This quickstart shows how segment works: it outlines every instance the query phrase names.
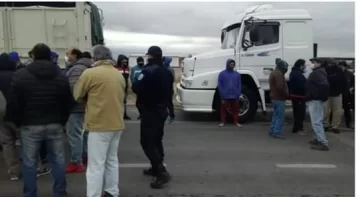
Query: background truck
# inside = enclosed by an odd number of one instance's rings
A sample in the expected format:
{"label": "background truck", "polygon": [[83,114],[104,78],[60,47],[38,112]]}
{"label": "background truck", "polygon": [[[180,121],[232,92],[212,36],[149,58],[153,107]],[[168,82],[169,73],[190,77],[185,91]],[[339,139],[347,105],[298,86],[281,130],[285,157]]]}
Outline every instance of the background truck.
{"label": "background truck", "polygon": [[14,51],[18,52],[21,58],[25,59],[29,58],[28,53],[36,43],[46,43],[51,49],[59,54],[59,65],[64,67],[64,58],[67,48],[72,47],[76,47],[82,50],[90,51],[92,46],[98,44],[104,44],[103,31],[102,27],[103,23],[102,11],[97,8],[93,3],[87,2],[0,2],[0,52],[7,52]]}
{"label": "background truck", "polygon": [[[266,112],[266,103],[270,101],[268,97],[269,93],[269,76],[272,70],[275,69],[275,59],[280,58],[288,62],[290,66],[294,64],[297,59],[301,58],[307,61],[313,57],[313,42],[312,19],[308,11],[300,9],[292,9],[276,10],[270,5],[262,5],[249,8],[244,12],[226,23],[222,29],[221,34],[221,40],[222,46],[220,50],[200,54],[187,58],[183,61],[181,82],[177,85],[177,100],[180,104],[182,109],[189,112],[219,112],[220,104],[220,99],[217,87],[217,82],[219,73],[224,70],[227,59],[234,59],[236,62],[236,70],[242,75],[242,94],[239,99],[240,100],[239,121],[245,122],[253,119],[258,109],[259,102],[263,112]],[[308,67],[306,70],[306,76],[312,71]],[[291,66],[286,75],[287,80],[291,69]]]}

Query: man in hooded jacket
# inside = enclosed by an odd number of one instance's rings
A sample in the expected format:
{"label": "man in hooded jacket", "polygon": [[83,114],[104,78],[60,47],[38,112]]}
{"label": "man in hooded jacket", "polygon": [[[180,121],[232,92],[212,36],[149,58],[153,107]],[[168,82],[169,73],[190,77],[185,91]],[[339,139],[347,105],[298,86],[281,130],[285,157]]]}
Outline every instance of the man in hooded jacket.
{"label": "man in hooded jacket", "polygon": [[[0,123],[0,130],[2,137],[2,142],[1,142],[3,149],[4,158],[7,164],[9,176],[10,176],[10,180],[14,181],[19,179],[21,172],[21,165],[20,160],[17,149],[15,144],[18,133],[18,129],[9,119],[5,114],[6,109],[1,116]],[[11,90],[11,82],[16,70],[16,65],[14,61],[12,61],[9,55],[3,52],[0,56],[0,91],[5,99],[5,105],[9,102]]]}
{"label": "man in hooded jacket", "polygon": [[226,114],[228,109],[230,108],[233,116],[233,122],[236,126],[241,127],[241,124],[238,123],[239,102],[239,98],[241,94],[241,77],[240,73],[234,70],[235,66],[235,61],[231,59],[229,59],[226,63],[226,69],[221,72],[218,77],[218,89],[221,101],[220,110],[220,120],[221,122],[219,126],[222,127],[224,126],[226,119]]}
{"label": "man in hooded jacket", "polygon": [[[172,58],[167,56],[163,56],[164,66],[171,72],[174,79],[175,79],[175,74],[174,70],[170,65],[172,61]],[[169,101],[168,112],[169,110],[169,122],[168,122],[169,124],[172,123],[175,118],[174,108],[172,96],[171,98]],[[172,91],[172,95],[174,94],[174,91]]]}
{"label": "man in hooded jacket", "polygon": [[285,118],[285,102],[289,95],[288,90],[287,84],[286,80],[284,76],[288,69],[288,64],[285,60],[277,59],[276,62],[276,66],[275,70],[271,72],[269,79],[270,91],[270,96],[272,103],[273,109],[273,113],[270,131],[269,135],[272,137],[280,139],[285,139],[282,132],[283,127]]}
{"label": "man in hooded jacket", "polygon": [[122,74],[125,79],[126,86],[125,89],[124,106],[124,119],[127,120],[131,120],[127,113],[127,108],[126,106],[127,102],[128,90],[129,82],[129,78],[130,72],[128,59],[125,55],[121,54],[118,56],[117,63],[115,66],[116,69]]}
{"label": "man in hooded jacket", "polygon": [[20,70],[20,69],[25,67],[25,64],[22,63],[20,59],[20,57],[18,53],[19,52],[12,51],[14,52],[10,52],[9,55],[10,56],[12,61],[15,62],[16,66],[16,70]]}

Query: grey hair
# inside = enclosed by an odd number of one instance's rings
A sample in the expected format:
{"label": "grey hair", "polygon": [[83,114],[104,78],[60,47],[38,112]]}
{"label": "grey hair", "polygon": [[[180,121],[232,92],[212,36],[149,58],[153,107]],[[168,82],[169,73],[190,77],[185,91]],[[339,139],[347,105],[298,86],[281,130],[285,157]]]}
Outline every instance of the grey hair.
{"label": "grey hair", "polygon": [[107,47],[103,45],[97,45],[93,47],[92,51],[93,53],[93,57],[94,61],[105,60],[112,60],[112,55],[111,50]]}

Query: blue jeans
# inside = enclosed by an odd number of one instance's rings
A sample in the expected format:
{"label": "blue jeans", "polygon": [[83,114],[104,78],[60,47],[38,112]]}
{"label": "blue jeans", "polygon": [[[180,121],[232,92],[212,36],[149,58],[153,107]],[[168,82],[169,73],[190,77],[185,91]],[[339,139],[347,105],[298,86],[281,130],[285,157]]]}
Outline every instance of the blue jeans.
{"label": "blue jeans", "polygon": [[71,113],[69,117],[67,124],[67,134],[69,142],[71,149],[71,163],[77,164],[80,165],[82,164],[82,156],[83,152],[87,153],[87,144],[88,132],[83,132],[84,113]]}
{"label": "blue jeans", "polygon": [[282,133],[282,129],[284,124],[285,114],[285,101],[279,100],[272,100],[273,113],[271,125],[270,134],[273,135],[279,135]]}
{"label": "blue jeans", "polygon": [[321,101],[314,100],[312,101],[308,101],[307,104],[311,120],[312,127],[314,132],[314,139],[315,139],[322,144],[327,146],[328,144],[328,142],[326,138],[324,129],[322,121],[323,121],[324,113],[324,103]]}
{"label": "blue jeans", "polygon": [[40,150],[43,142],[45,142],[47,150],[47,155],[51,164],[53,179],[54,179],[53,186],[53,197],[64,197],[66,188],[65,169],[65,158],[64,154],[63,133],[63,129],[62,125],[58,124],[48,124],[46,125],[33,125],[23,126],[20,128],[21,134],[21,146],[23,158],[23,176],[24,188],[23,186],[24,197],[37,197],[37,163]]}

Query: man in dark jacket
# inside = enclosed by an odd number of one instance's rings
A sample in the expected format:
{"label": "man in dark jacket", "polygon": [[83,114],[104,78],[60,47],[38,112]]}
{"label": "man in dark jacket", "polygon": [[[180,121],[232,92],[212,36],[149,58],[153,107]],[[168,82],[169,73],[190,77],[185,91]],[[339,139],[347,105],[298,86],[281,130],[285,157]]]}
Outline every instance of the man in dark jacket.
{"label": "man in dark jacket", "polygon": [[[67,124],[67,133],[71,150],[71,159],[69,164],[67,165],[66,170],[67,173],[85,172],[84,162],[86,164],[87,159],[86,155],[87,149],[87,142],[88,132],[83,132],[83,127],[85,108],[84,104],[76,103],[72,109]],[[91,68],[91,60],[87,58],[82,58],[82,54],[80,50],[75,48],[69,48],[66,54],[68,60],[68,64],[66,74],[70,83],[71,93],[75,85],[81,75],[86,69]]]}
{"label": "man in dark jacket", "polygon": [[[2,143],[4,158],[6,162],[8,169],[9,176],[11,181],[19,180],[21,173],[21,165],[20,160],[17,149],[15,144],[18,134],[18,129],[13,123],[9,121],[8,117],[4,117],[6,112],[6,109],[3,114],[0,118],[0,130],[3,138],[1,143]],[[11,87],[11,82],[13,77],[16,70],[16,64],[11,59],[9,55],[5,53],[0,54],[0,91],[5,99],[5,110],[6,108],[6,103],[9,103],[10,99]]]}
{"label": "man in dark jacket", "polygon": [[141,144],[143,149],[151,164],[151,168],[143,171],[144,175],[156,176],[154,180],[150,185],[153,189],[159,189],[163,187],[163,185],[170,181],[171,178],[163,163],[164,159],[164,150],[162,141],[164,133],[164,126],[168,113],[167,108],[169,99],[172,97],[173,79],[171,72],[163,65],[161,47],[153,46],[148,49],[148,63],[144,68],[139,76],[137,81],[132,86],[133,91],[137,94],[139,101],[142,106],[142,114],[140,127],[141,137]]}
{"label": "man in dark jacket", "polygon": [[241,127],[242,126],[238,121],[239,104],[239,100],[241,93],[241,76],[239,72],[235,70],[234,71],[235,65],[235,61],[231,59],[229,59],[226,63],[226,69],[221,72],[220,73],[218,77],[218,89],[221,101],[220,112],[220,127],[223,127],[225,123],[226,119],[227,110],[230,108],[233,116],[233,122],[237,127]]}
{"label": "man in dark jacket", "polygon": [[328,142],[325,135],[324,128],[322,123],[323,119],[324,106],[324,102],[328,100],[329,91],[330,87],[325,69],[321,64],[322,62],[320,59],[314,58],[310,60],[312,63],[312,67],[313,71],[309,74],[305,88],[306,91],[305,96],[305,101],[306,99],[311,120],[312,128],[316,137],[310,141],[311,147],[313,149],[325,151],[329,150],[328,146]]}
{"label": "man in dark jacket", "polygon": [[288,89],[286,81],[284,76],[288,69],[288,64],[285,60],[277,59],[276,62],[276,66],[275,70],[271,72],[269,79],[270,91],[270,97],[272,101],[273,111],[272,121],[269,135],[272,137],[281,139],[285,139],[285,138],[282,133],[282,129],[284,124],[285,114],[285,102],[288,97]]}
{"label": "man in dark jacket", "polygon": [[304,75],[303,75],[305,68],[305,60],[301,59],[300,59],[295,62],[295,63],[290,74],[289,81],[289,86],[290,98],[292,101],[293,114],[294,118],[294,122],[292,131],[293,133],[297,133],[300,135],[306,135],[306,134],[303,129],[303,123],[305,118],[306,108],[305,99],[304,101],[305,95],[305,89],[306,79]]}
{"label": "man in dark jacket", "polygon": [[[325,104],[324,117],[324,123],[325,131],[330,130],[331,130],[335,133],[340,133],[339,126],[341,121],[342,115],[342,94],[349,89],[348,86],[345,76],[345,75],[341,68],[337,65],[335,63],[333,60],[328,60],[328,65],[326,68],[327,75],[329,84],[330,84],[330,92],[329,97]],[[331,118],[331,122],[330,124],[330,120]],[[329,116],[331,115],[332,117]]]}
{"label": "man in dark jacket", "polygon": [[353,128],[352,121],[351,109],[354,109],[354,103],[355,97],[354,93],[355,77],[353,73],[352,72],[348,70],[348,66],[346,62],[345,61],[341,61],[340,63],[339,61],[339,66],[344,72],[348,87],[343,93],[342,96],[342,102],[344,111],[344,115],[347,128]]}
{"label": "man in dark jacket", "polygon": [[73,103],[73,99],[68,81],[55,64],[51,62],[51,50],[46,44],[36,44],[32,50],[34,57],[34,61],[25,68],[17,71],[13,79],[8,114],[10,120],[20,126],[22,155],[23,165],[24,197],[30,197],[37,196],[37,174],[36,168],[37,160],[41,144],[45,140],[47,147],[47,151],[52,164],[52,174],[54,179],[53,190],[53,196],[66,196],[65,162],[63,136],[63,128],[69,116],[69,113]]}
{"label": "man in dark jacket", "polygon": [[[137,65],[136,65],[131,68],[130,77],[131,83],[134,84],[137,80],[138,76],[140,75],[142,70],[144,67],[144,61],[143,57],[139,56],[137,59]],[[137,98],[136,100],[136,106],[138,110],[139,114],[138,120],[142,119],[141,118],[141,107],[139,102]]]}
{"label": "man in dark jacket", "polygon": [[131,120],[131,119],[127,114],[127,106],[126,108],[128,92],[129,80],[130,71],[129,66],[128,59],[125,55],[121,54],[118,57],[116,66],[115,66],[123,76],[125,79],[126,85],[125,89],[124,108],[124,119],[127,120]]}

